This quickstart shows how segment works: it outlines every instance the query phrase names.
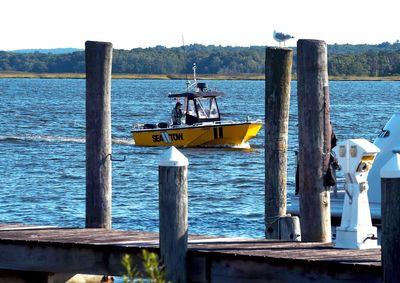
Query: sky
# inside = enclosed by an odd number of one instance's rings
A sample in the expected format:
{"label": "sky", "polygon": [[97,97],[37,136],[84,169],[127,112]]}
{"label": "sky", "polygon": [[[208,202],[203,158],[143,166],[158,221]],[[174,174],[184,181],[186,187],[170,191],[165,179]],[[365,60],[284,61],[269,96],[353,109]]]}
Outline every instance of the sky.
{"label": "sky", "polygon": [[296,37],[287,42],[286,46],[296,46],[297,39],[314,39],[323,40],[328,44],[378,44],[384,42],[392,43],[400,39],[399,22],[400,0],[392,0],[248,0],[99,0],[1,0],[0,13],[0,50],[63,48],[84,48],[85,41],[90,40],[111,42],[116,49],[130,49],[140,47],[153,47],[159,45],[171,47],[194,44],[232,46],[278,46],[272,36],[274,30],[290,34]]}

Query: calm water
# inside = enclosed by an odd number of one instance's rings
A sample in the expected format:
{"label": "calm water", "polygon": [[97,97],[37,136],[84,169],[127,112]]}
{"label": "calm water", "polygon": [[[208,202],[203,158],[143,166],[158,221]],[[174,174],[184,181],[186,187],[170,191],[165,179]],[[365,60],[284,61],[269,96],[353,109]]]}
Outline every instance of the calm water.
{"label": "calm water", "polygon": [[[0,223],[8,222],[83,227],[85,220],[85,80],[0,79]],[[166,148],[146,148],[134,146],[130,138],[131,124],[144,122],[154,123],[167,120],[174,103],[166,97],[169,92],[182,91],[184,81],[114,80],[112,84],[112,125],[114,158],[126,157],[126,162],[113,162],[113,228],[158,231],[158,159]],[[237,236],[264,237],[264,129],[257,138],[250,141],[253,150],[206,149],[181,149],[189,159],[189,233]],[[372,141],[393,113],[400,112],[400,82],[330,82],[332,124],[339,140],[350,138],[365,138]],[[220,100],[220,108],[225,119],[243,119],[247,116],[264,120],[264,81],[211,81],[209,85],[224,91],[227,95]],[[297,148],[297,116],[296,81],[292,86],[290,123],[288,184],[291,192],[294,187],[294,152]]]}

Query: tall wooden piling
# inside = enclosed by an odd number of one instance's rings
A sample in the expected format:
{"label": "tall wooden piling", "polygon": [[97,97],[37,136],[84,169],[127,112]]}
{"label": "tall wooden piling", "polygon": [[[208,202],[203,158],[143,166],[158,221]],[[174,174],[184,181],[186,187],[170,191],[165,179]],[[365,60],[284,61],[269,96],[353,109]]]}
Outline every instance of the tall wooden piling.
{"label": "tall wooden piling", "polygon": [[161,260],[165,267],[166,275],[166,282],[186,282],[186,260],[188,236],[188,205],[187,182],[188,161],[186,157],[178,151],[175,147],[171,147],[161,158],[159,162],[159,226],[160,250]]}
{"label": "tall wooden piling", "polygon": [[400,278],[400,258],[399,254],[400,246],[400,211],[399,207],[400,201],[400,149],[395,151],[393,156],[384,166],[381,170],[381,189],[382,201],[381,205],[382,239],[381,243],[382,247],[381,251],[382,255],[383,277],[383,282],[387,283],[398,282]]}
{"label": "tall wooden piling", "polygon": [[327,46],[324,41],[314,40],[299,40],[297,44],[297,75],[298,109],[299,139],[299,182],[300,204],[300,219],[303,241],[331,242],[330,194],[329,189],[324,186],[324,177],[328,169],[331,145],[330,105],[328,83],[327,58]]}
{"label": "tall wooden piling", "polygon": [[86,228],[104,228],[111,229],[111,194],[112,190],[111,173],[111,76],[112,54],[112,43],[86,41],[85,46],[86,72]]}
{"label": "tall wooden piling", "polygon": [[266,238],[275,239],[280,239],[279,218],[286,215],[287,209],[286,205],[287,191],[286,185],[287,181],[287,160],[288,138],[288,129],[290,98],[291,82],[291,72],[293,56],[293,50],[286,48],[279,48],[271,47],[266,49],[266,56],[265,67],[266,71],[265,102],[265,115],[266,119],[265,134],[265,212]]}

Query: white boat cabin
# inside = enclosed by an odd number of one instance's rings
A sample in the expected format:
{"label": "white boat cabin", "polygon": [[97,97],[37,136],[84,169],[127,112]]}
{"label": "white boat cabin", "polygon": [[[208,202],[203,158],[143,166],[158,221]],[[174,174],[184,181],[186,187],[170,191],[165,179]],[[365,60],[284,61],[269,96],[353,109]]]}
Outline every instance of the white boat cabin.
{"label": "white boat cabin", "polygon": [[208,90],[205,83],[197,83],[196,90],[177,94],[170,94],[168,97],[177,99],[182,98],[184,99],[184,108],[183,112],[185,115],[185,121],[184,121],[186,125],[191,125],[206,122],[216,122],[221,120],[220,112],[218,107],[217,98],[224,95],[223,92],[216,91],[212,91]]}

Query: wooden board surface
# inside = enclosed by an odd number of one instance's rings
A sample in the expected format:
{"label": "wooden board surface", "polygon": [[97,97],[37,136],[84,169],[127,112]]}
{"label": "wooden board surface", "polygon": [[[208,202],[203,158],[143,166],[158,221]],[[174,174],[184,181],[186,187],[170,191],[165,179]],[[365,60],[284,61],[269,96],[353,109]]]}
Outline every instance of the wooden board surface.
{"label": "wooden board surface", "polygon": [[[352,250],[336,249],[330,244],[299,242],[286,242],[262,239],[254,239],[221,237],[201,236],[191,235],[189,238],[189,252],[200,253],[206,253],[216,255],[247,256],[260,258],[279,259],[285,259],[314,262],[327,262],[357,265],[381,266],[381,253],[380,249],[361,250]],[[53,245],[66,245],[106,247],[110,248],[114,247],[119,249],[133,247],[140,247],[158,248],[159,237],[158,233],[152,232],[108,230],[95,228],[93,229],[63,228],[42,226],[10,225],[6,225],[0,225],[0,243],[26,244]]]}

